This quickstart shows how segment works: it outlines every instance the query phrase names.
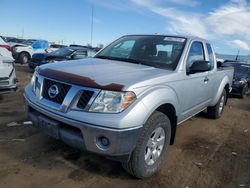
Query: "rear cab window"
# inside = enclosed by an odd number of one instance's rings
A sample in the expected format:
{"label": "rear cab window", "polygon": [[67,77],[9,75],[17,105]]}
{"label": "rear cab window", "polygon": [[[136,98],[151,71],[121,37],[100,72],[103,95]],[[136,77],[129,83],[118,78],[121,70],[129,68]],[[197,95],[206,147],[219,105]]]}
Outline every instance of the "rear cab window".
{"label": "rear cab window", "polygon": [[208,52],[209,62],[211,66],[211,70],[213,70],[214,69],[215,61],[214,53],[212,48],[210,44],[208,43],[206,43],[207,50]]}

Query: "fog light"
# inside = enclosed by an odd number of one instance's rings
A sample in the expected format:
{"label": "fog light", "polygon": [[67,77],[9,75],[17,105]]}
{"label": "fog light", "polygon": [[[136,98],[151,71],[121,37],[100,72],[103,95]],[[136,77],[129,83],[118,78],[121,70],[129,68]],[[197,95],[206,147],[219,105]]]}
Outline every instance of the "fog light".
{"label": "fog light", "polygon": [[108,146],[109,144],[109,140],[105,137],[101,137],[101,142],[104,146]]}
{"label": "fog light", "polygon": [[99,149],[100,149],[104,150],[108,148],[110,144],[110,142],[108,138],[104,136],[99,136],[97,139],[97,143],[96,143]]}

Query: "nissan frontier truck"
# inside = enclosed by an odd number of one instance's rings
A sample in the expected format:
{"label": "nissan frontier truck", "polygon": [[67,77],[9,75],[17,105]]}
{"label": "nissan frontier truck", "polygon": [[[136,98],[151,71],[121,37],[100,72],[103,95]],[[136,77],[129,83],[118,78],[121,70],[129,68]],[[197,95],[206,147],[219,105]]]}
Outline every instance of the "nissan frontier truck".
{"label": "nissan frontier truck", "polygon": [[37,67],[30,83],[26,87],[24,93],[28,114],[34,125],[40,128],[53,137],[60,140],[73,147],[101,155],[114,160],[120,161],[127,172],[138,178],[144,178],[152,176],[161,165],[169,145],[174,143],[177,126],[186,120],[200,112],[206,110],[208,117],[216,119],[221,117],[231,89],[233,76],[233,69],[229,67],[217,67],[215,54],[211,45],[208,41],[194,37],[155,35],[128,35],[120,38],[112,43],[96,54],[94,58],[90,58],[71,61],[71,63],[63,62],[48,64]]}

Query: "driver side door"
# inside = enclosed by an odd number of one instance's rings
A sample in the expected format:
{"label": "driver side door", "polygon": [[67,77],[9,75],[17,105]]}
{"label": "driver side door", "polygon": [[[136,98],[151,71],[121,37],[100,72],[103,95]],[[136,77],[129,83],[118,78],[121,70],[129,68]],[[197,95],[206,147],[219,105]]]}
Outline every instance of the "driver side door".
{"label": "driver side door", "polygon": [[182,94],[182,98],[181,105],[182,111],[180,121],[184,120],[197,113],[205,108],[209,102],[209,97],[208,93],[209,89],[208,84],[209,79],[208,78],[208,71],[202,72],[190,73],[190,69],[194,62],[197,61],[205,61],[206,59],[205,50],[203,42],[199,41],[194,41],[191,45],[188,54],[186,62],[186,74],[184,77],[183,81]]}

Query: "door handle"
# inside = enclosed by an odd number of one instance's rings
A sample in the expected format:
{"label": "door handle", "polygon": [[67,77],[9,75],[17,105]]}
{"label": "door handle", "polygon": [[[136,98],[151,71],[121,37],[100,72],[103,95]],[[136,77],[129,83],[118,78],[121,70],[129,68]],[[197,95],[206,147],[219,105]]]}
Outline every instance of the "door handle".
{"label": "door handle", "polygon": [[207,77],[205,77],[204,81],[206,84],[209,80],[209,78]]}

